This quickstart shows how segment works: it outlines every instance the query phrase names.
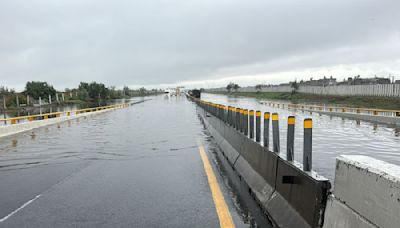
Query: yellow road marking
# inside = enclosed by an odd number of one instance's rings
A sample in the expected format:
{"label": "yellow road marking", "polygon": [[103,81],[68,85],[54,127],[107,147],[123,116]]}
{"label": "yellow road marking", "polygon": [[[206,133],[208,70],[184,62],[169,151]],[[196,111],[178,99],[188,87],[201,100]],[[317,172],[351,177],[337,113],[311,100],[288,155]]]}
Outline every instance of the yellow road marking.
{"label": "yellow road marking", "polygon": [[234,228],[235,226],[232,219],[231,215],[224,198],[216,178],[203,146],[199,144],[199,151],[204,167],[208,180],[209,185],[212,193],[213,200],[215,205],[221,228]]}

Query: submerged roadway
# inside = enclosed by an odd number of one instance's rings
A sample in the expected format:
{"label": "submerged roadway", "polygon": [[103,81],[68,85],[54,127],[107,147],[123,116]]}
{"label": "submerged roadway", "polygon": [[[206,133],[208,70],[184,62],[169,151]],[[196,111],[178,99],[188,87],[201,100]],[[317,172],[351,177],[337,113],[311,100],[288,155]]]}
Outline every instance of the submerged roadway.
{"label": "submerged roadway", "polygon": [[169,97],[164,95],[155,97],[146,102],[106,113],[43,128],[0,139],[0,227],[196,227],[250,227],[246,212],[238,203],[235,194],[230,190],[228,182],[221,171],[213,153],[216,149],[196,114],[196,106],[184,97]]}

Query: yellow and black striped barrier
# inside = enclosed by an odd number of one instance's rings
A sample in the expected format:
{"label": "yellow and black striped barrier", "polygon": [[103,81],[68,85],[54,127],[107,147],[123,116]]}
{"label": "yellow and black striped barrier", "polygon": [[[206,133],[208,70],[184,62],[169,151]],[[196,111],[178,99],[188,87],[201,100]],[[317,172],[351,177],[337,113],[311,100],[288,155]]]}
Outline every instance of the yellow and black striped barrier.
{"label": "yellow and black striped barrier", "polygon": [[58,118],[62,116],[71,116],[73,112],[75,116],[76,115],[77,115],[88,112],[94,112],[109,109],[124,108],[129,106],[131,104],[127,103],[123,103],[125,104],[119,104],[104,106],[92,108],[88,108],[70,111],[60,112],[56,112],[40,114],[24,116],[15,117],[7,118],[0,119],[0,122],[4,122],[6,126],[8,124],[9,124],[13,125],[21,122],[22,121],[27,121],[32,122],[30,121],[45,120],[51,118]]}

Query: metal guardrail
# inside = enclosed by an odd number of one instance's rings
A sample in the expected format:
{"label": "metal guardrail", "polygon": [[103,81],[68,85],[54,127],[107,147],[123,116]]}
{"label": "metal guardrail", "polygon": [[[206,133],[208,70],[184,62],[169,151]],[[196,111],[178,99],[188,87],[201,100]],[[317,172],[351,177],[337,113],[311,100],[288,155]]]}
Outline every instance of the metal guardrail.
{"label": "metal guardrail", "polygon": [[375,116],[396,117],[400,117],[400,110],[391,110],[381,109],[359,108],[346,107],[330,106],[321,106],[315,105],[293,104],[285,103],[267,102],[262,101],[259,103],[267,105],[271,107],[292,109],[297,109],[307,111],[313,111],[334,112],[349,113],[358,114],[362,114]]}
{"label": "metal guardrail", "polygon": [[122,103],[124,104],[119,104],[89,108],[75,110],[60,112],[54,112],[41,114],[25,116],[13,117],[0,119],[0,122],[4,122],[5,125],[10,124],[17,124],[17,123],[29,121],[29,122],[34,121],[52,118],[57,118],[63,116],[80,115],[78,114],[89,112],[94,112],[103,110],[107,109],[124,108],[129,106],[129,103]]}

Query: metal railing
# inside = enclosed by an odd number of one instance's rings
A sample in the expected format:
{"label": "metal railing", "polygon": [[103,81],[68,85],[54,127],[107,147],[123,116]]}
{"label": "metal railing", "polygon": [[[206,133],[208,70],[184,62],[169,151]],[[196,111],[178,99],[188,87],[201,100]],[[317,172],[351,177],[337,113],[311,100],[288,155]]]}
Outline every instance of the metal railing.
{"label": "metal railing", "polygon": [[377,116],[396,117],[400,117],[400,110],[377,109],[365,108],[342,107],[338,106],[322,106],[314,105],[296,104],[282,103],[270,102],[266,102],[262,101],[259,103],[264,104],[273,107],[285,109],[285,108],[298,110],[309,111],[333,112],[360,114]]}
{"label": "metal railing", "polygon": [[82,114],[82,113],[93,112],[109,109],[124,108],[129,106],[131,104],[127,103],[122,103],[124,104],[119,104],[89,108],[75,110],[60,112],[55,112],[47,113],[32,115],[15,117],[5,118],[0,119],[0,122],[3,122],[5,126],[6,125],[11,124],[11,125],[16,124],[23,122],[28,122],[40,120],[43,120],[51,118],[56,118],[64,116],[70,116]]}

